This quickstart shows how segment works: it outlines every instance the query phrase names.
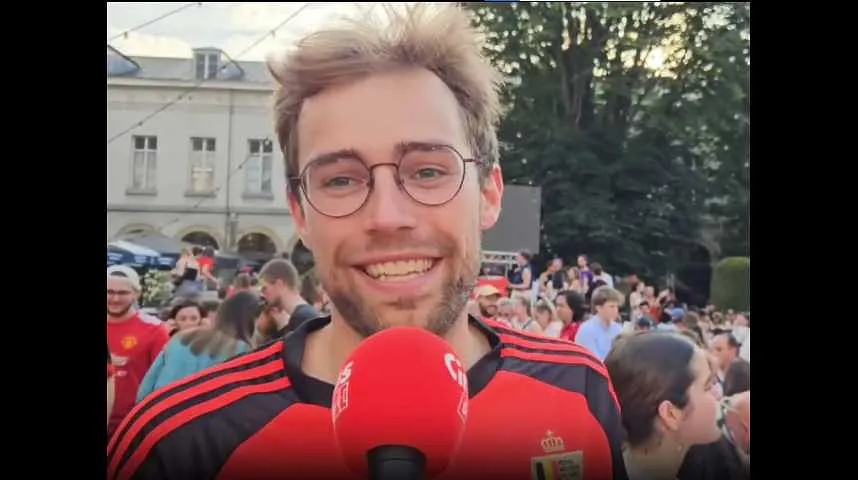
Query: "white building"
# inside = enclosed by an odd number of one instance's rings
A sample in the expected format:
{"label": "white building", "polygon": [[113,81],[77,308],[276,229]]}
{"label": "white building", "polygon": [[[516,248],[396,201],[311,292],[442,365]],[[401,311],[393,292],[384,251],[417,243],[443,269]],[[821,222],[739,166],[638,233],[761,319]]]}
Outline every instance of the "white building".
{"label": "white building", "polygon": [[[168,236],[198,244],[209,243],[221,249],[236,248],[240,251],[264,251],[271,254],[291,251],[297,239],[285,196],[284,164],[273,129],[272,84],[264,62],[234,62],[218,49],[195,49],[193,59],[130,57],[108,46],[107,64],[108,128],[108,240],[148,231],[157,231]],[[184,98],[174,100],[185,92]]]}

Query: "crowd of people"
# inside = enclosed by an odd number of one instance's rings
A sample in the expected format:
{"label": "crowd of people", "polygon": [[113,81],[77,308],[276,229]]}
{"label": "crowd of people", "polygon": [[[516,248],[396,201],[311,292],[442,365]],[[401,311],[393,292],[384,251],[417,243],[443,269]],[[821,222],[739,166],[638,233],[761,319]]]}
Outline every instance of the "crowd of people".
{"label": "crowd of people", "polygon": [[[341,461],[331,422],[331,396],[345,360],[364,339],[385,328],[417,325],[445,339],[466,370],[470,396],[465,433],[443,479],[512,478],[609,480],[750,479],[749,314],[721,315],[711,306],[696,311],[638,281],[626,297],[603,268],[581,256],[572,269],[557,258],[535,279],[528,252],[522,252],[505,288],[478,282],[480,234],[498,221],[504,183],[497,156],[498,73],[485,59],[468,18],[455,4],[430,7],[420,4],[394,11],[387,26],[361,20],[310,35],[271,70],[277,80],[276,128],[286,160],[293,218],[305,244],[313,251],[318,278],[300,278],[289,260],[273,259],[254,276],[238,276],[231,291],[215,304],[202,303],[185,277],[194,264],[189,258],[177,273],[176,297],[163,318],[142,313],[136,305],[141,289],[139,273],[124,265],[107,268],[108,420],[108,479],[175,479],[360,478]],[[397,395],[395,385],[374,395]]]}

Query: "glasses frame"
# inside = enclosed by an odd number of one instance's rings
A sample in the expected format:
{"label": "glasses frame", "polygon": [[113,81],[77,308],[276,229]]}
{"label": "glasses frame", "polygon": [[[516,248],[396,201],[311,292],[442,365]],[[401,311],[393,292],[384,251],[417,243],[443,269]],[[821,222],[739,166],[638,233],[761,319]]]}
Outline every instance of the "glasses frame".
{"label": "glasses frame", "polygon": [[356,208],[349,213],[338,215],[331,215],[318,208],[311,199],[306,189],[306,177],[311,167],[323,159],[317,159],[307,164],[301,171],[299,175],[288,177],[291,189],[302,193],[308,204],[318,213],[326,217],[336,219],[349,217],[357,213],[366,205],[375,187],[375,179],[374,170],[379,167],[386,166],[392,166],[396,172],[395,179],[398,189],[403,192],[406,196],[419,205],[430,207],[439,207],[445,205],[456,198],[463,187],[468,164],[483,165],[483,161],[476,158],[466,158],[452,146],[444,144],[433,145],[433,149],[442,149],[452,151],[462,164],[461,174],[457,188],[447,200],[439,203],[426,203],[415,198],[404,186],[400,173],[400,168],[403,158],[414,150],[405,151],[400,154],[396,162],[379,163],[369,167],[363,159],[359,160],[369,173],[368,189],[364,198]]}

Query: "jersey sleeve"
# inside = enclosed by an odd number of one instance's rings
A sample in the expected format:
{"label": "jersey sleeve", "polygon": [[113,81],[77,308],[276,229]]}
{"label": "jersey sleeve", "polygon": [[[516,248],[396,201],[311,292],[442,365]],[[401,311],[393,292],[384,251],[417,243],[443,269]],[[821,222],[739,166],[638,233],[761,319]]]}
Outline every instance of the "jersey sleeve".
{"label": "jersey sleeve", "polygon": [[609,379],[595,370],[587,370],[585,395],[592,414],[602,427],[609,443],[611,452],[614,480],[627,480],[628,476],[625,467],[622,451],[623,431],[620,406]]}
{"label": "jersey sleeve", "polygon": [[164,324],[155,329],[150,345],[150,362],[154,362],[165,346],[170,339],[169,328]]}

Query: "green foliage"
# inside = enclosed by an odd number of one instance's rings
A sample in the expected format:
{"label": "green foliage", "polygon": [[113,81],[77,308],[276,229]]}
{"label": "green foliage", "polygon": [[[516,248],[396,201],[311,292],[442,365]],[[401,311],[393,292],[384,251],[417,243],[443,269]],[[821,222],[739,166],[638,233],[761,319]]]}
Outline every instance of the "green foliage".
{"label": "green foliage", "polygon": [[172,276],[170,271],[150,270],[143,276],[142,283],[141,306],[148,307],[158,307],[171,298],[174,287],[172,280]]}
{"label": "green foliage", "polygon": [[508,111],[500,128],[503,173],[508,183],[541,185],[543,189],[543,250],[569,258],[586,252],[614,273],[632,272],[655,277],[684,265],[707,221],[723,225],[722,250],[748,256],[748,251],[750,8],[749,4],[667,3],[520,2],[500,5],[470,3],[467,7],[475,12],[475,24],[487,35],[489,58],[510,78],[502,93]]}
{"label": "green foliage", "polygon": [[714,267],[712,277],[710,302],[720,309],[750,310],[750,257],[730,257],[722,260]]}

